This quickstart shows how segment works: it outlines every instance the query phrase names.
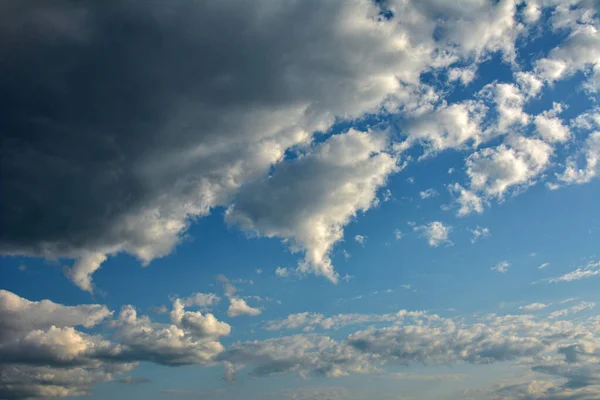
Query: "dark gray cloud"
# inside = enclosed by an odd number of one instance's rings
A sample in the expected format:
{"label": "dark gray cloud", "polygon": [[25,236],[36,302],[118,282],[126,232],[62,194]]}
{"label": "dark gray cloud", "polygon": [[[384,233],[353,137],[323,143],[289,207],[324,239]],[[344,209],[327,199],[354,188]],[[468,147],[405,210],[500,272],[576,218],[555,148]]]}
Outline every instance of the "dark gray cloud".
{"label": "dark gray cloud", "polygon": [[69,276],[83,289],[92,290],[90,276],[110,254],[121,251],[132,253],[146,263],[169,253],[194,217],[205,214],[215,205],[227,204],[232,193],[244,182],[266,174],[270,165],[281,160],[287,147],[308,142],[314,131],[328,128],[335,116],[354,117],[373,110],[398,88],[396,70],[418,78],[418,72],[427,66],[428,53],[420,59],[410,58],[411,46],[401,49],[387,39],[397,34],[395,24],[377,21],[378,8],[371,1],[307,1],[284,4],[267,1],[146,2],[130,0],[119,2],[72,1],[61,0],[52,2],[39,1],[1,5],[0,85],[1,183],[2,194],[0,253],[54,257],[61,256],[79,259]]}

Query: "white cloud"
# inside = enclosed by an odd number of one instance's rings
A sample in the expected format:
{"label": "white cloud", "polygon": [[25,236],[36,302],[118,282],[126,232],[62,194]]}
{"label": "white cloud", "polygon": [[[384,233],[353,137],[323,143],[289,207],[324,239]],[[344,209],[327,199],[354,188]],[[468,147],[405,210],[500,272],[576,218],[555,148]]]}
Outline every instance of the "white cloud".
{"label": "white cloud", "polygon": [[457,213],[458,216],[464,216],[468,215],[472,213],[476,213],[481,214],[484,210],[485,200],[472,191],[466,189],[459,184],[455,183],[447,186],[451,193],[455,193],[459,196],[456,200],[459,206]]}
{"label": "white cloud", "polygon": [[449,235],[452,229],[450,226],[446,226],[440,221],[433,221],[425,225],[420,226],[416,226],[412,229],[416,232],[420,232],[422,236],[427,239],[430,247],[437,247],[443,244],[452,245],[452,241],[449,240]]}
{"label": "white cloud", "polygon": [[501,273],[505,273],[507,272],[510,265],[507,261],[502,261],[490,268],[491,270],[496,271]]}
{"label": "white cloud", "polygon": [[213,293],[207,293],[209,294],[201,293],[194,293],[185,299],[181,299],[181,303],[186,307],[196,306],[201,307],[209,307],[217,304],[221,301],[220,297]]}
{"label": "white cloud", "polygon": [[548,307],[548,305],[543,303],[532,303],[527,305],[519,307],[519,310],[521,310],[525,312],[537,311],[542,310]]}
{"label": "white cloud", "polygon": [[552,283],[565,282],[569,282],[589,278],[600,274],[600,261],[592,261],[584,266],[580,267],[573,271],[558,277],[548,279],[548,282]]}
{"label": "white cloud", "polygon": [[361,245],[364,246],[366,241],[367,241],[368,237],[363,235],[359,235],[357,234],[354,238],[355,241]]}
{"label": "white cloud", "polygon": [[537,132],[541,137],[544,140],[548,142],[564,142],[569,139],[571,135],[569,128],[562,123],[561,119],[556,116],[558,114],[564,109],[560,104],[555,103],[552,111],[546,111],[538,115],[534,118],[534,122]]}
{"label": "white cloud", "polygon": [[544,263],[540,265],[539,264],[538,269],[543,269],[549,266],[551,264],[549,263]]}
{"label": "white cloud", "polygon": [[394,237],[397,241],[398,240],[402,239],[403,235],[402,231],[399,229],[395,229],[394,232]]}
{"label": "white cloud", "polygon": [[556,319],[562,317],[568,316],[568,315],[590,309],[595,308],[596,304],[593,302],[582,302],[578,304],[569,308],[555,311],[549,314],[548,317],[550,319]]}
{"label": "white cloud", "polygon": [[435,197],[439,195],[439,193],[435,190],[431,188],[424,190],[419,193],[421,199],[425,199]]}
{"label": "white cloud", "polygon": [[285,277],[289,276],[289,271],[287,268],[283,267],[277,267],[275,271],[276,276],[281,277]]}
{"label": "white cloud", "polygon": [[249,316],[256,316],[261,314],[262,310],[258,308],[254,308],[249,306],[243,299],[239,298],[230,298],[230,305],[226,312],[229,317],[235,317],[244,315]]}
{"label": "white cloud", "polygon": [[526,187],[535,183],[534,178],[547,168],[553,151],[552,147],[540,140],[516,136],[507,138],[506,143],[493,148],[488,148],[478,151],[467,158],[467,173],[470,179],[470,188],[487,196],[501,198],[511,187],[518,186]]}
{"label": "white cloud", "polygon": [[472,235],[471,243],[476,243],[479,239],[486,238],[490,237],[491,235],[489,228],[477,226],[475,229],[470,230],[473,236]]}
{"label": "white cloud", "polygon": [[299,159],[279,165],[272,176],[268,179],[244,186],[234,204],[227,210],[226,218],[229,223],[239,225],[242,229],[268,237],[280,237],[288,240],[293,250],[303,251],[305,256],[298,268],[298,272],[305,273],[311,272],[325,277],[333,282],[338,282],[339,276],[332,265],[329,255],[333,246],[343,238],[343,228],[356,213],[366,211],[376,204],[376,191],[386,183],[387,176],[397,170],[396,160],[386,152],[386,136],[377,134],[351,130],[345,134],[335,135]]}
{"label": "white cloud", "polygon": [[585,142],[584,147],[581,152],[585,160],[585,168],[578,168],[576,158],[572,157],[567,160],[567,165],[564,172],[558,175],[558,180],[567,184],[578,184],[587,183],[597,176],[600,165],[600,131],[592,133],[588,136]]}

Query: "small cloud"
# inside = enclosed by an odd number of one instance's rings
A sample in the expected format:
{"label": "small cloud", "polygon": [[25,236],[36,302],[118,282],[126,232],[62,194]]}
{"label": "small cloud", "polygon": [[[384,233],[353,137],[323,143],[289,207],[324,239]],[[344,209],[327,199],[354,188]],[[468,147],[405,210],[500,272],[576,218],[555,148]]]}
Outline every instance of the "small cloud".
{"label": "small cloud", "polygon": [[164,305],[160,305],[162,306],[154,307],[149,307],[149,310],[154,313],[161,314],[167,313],[168,311],[167,307]]}
{"label": "small cloud", "polygon": [[262,274],[263,272],[264,271],[260,268],[258,268],[255,270],[257,274]]}
{"label": "small cloud", "polygon": [[398,240],[402,239],[403,235],[402,231],[400,229],[396,229],[394,232],[394,236],[396,240]]}
{"label": "small cloud", "polygon": [[239,298],[230,298],[230,305],[227,311],[227,315],[230,317],[235,317],[244,315],[249,316],[256,316],[261,314],[262,310],[258,308],[254,308],[249,306],[243,299]]}
{"label": "small cloud", "polygon": [[420,226],[414,226],[414,231],[421,232],[422,236],[427,239],[430,247],[437,247],[444,243],[450,246],[453,244],[449,239],[449,235],[452,229],[450,226],[446,226],[440,221],[433,221],[428,224]]}
{"label": "small cloud", "polygon": [[530,257],[534,257],[538,254],[534,252],[533,252],[531,254],[530,252]]}
{"label": "small cloud", "polygon": [[18,270],[21,271],[25,271],[27,270],[27,266],[25,264],[21,264],[18,266]]}
{"label": "small cloud", "polygon": [[344,257],[346,260],[350,258],[351,258],[350,252],[349,254],[345,249],[341,251],[343,252],[342,253]]}
{"label": "small cloud", "polygon": [[538,311],[546,308],[550,305],[542,303],[541,303],[533,303],[531,304],[519,307],[520,310],[525,312]]}
{"label": "small cloud", "polygon": [[489,269],[502,273],[506,273],[507,272],[510,265],[507,261],[502,261]]}
{"label": "small cloud", "polygon": [[413,286],[407,283],[406,283],[401,285],[400,284],[400,288],[404,289],[405,290],[409,290],[413,292],[414,292],[418,291],[412,287]]}
{"label": "small cloud", "polygon": [[383,194],[382,202],[386,202],[392,199],[392,194],[391,190],[388,189],[387,188]]}
{"label": "small cloud", "polygon": [[431,188],[424,191],[421,191],[419,195],[420,195],[421,199],[426,199],[438,196],[439,194],[437,191]]}
{"label": "small cloud", "polygon": [[491,235],[489,228],[477,226],[475,229],[470,230],[473,236],[471,240],[471,243],[476,243],[479,239],[486,238],[490,237]]}
{"label": "small cloud", "polygon": [[354,239],[357,242],[363,246],[364,246],[366,241],[367,241],[368,237],[363,235],[356,235]]}
{"label": "small cloud", "polygon": [[289,272],[288,268],[281,267],[277,267],[275,271],[276,276],[281,277],[285,277],[289,276]]}
{"label": "small cloud", "polygon": [[413,177],[409,177],[408,179],[407,177],[407,181],[409,184],[413,184],[415,181]]}
{"label": "small cloud", "polygon": [[549,263],[545,263],[541,264],[539,267],[538,265],[538,269],[540,269],[540,270],[545,268],[549,266],[551,264]]}
{"label": "small cloud", "polygon": [[448,172],[449,175],[453,174],[454,170],[454,168],[450,168],[449,167]]}

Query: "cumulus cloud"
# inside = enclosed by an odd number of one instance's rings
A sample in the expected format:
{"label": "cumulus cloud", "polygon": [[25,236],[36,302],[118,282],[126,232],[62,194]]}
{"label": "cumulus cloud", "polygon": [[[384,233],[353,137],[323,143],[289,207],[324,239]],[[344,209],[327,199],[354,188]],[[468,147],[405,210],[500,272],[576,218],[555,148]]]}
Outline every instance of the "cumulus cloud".
{"label": "cumulus cloud", "polygon": [[[405,311],[406,319],[396,319],[396,323],[383,327],[370,327],[357,331],[338,341],[324,335],[310,334],[286,336],[262,341],[239,342],[218,356],[219,360],[251,366],[251,375],[264,376],[286,373],[298,373],[305,376],[311,374],[335,377],[355,373],[373,372],[388,363],[401,364],[424,363],[428,365],[461,363],[484,364],[515,360],[544,360],[544,355],[556,358],[565,357],[567,362],[572,362],[574,353],[583,358],[597,347],[594,319],[579,323],[563,320],[558,323],[549,320],[537,319],[530,315],[509,315],[503,316],[489,315],[471,323],[426,313],[409,313]],[[293,327],[297,329],[327,317],[308,313],[294,315],[276,323],[272,329]],[[572,343],[578,343],[574,348],[587,350],[569,350]]]}
{"label": "cumulus cloud", "polygon": [[530,186],[535,182],[534,178],[548,166],[553,151],[552,147],[541,140],[515,136],[507,139],[507,142],[496,147],[483,149],[469,156],[466,163],[468,175],[470,179],[470,189],[481,192],[487,196],[502,198],[507,190],[515,186]]}
{"label": "cumulus cloud", "polygon": [[452,241],[449,240],[449,235],[452,230],[450,226],[445,225],[440,221],[433,221],[425,225],[418,226],[414,226],[413,229],[416,232],[421,232],[422,237],[426,238],[428,242],[430,247],[437,247],[443,244],[452,245]]}
{"label": "cumulus cloud", "polygon": [[555,103],[553,110],[544,112],[538,115],[534,118],[534,122],[537,132],[541,138],[548,142],[563,142],[569,139],[570,135],[570,131],[568,127],[563,124],[561,119],[556,116],[564,109],[561,105]]}
{"label": "cumulus cloud", "polygon": [[244,315],[249,316],[256,316],[261,314],[262,310],[258,308],[254,308],[249,306],[243,299],[239,298],[231,298],[230,301],[230,305],[227,310],[227,315],[230,317],[235,317]]}
{"label": "cumulus cloud", "polygon": [[357,213],[366,211],[376,204],[376,192],[385,183],[387,176],[398,169],[395,158],[386,152],[386,136],[352,130],[345,134],[333,136],[299,159],[280,164],[269,178],[243,187],[235,202],[227,211],[226,218],[229,223],[239,225],[242,229],[268,237],[278,237],[289,240],[293,250],[302,251],[306,254],[297,271],[302,273],[311,272],[325,277],[333,282],[338,282],[339,276],[332,265],[329,255],[333,246],[343,238],[343,228]]}
{"label": "cumulus cloud", "polygon": [[[266,218],[251,223],[250,206],[268,206],[256,200],[250,189],[281,181],[280,175],[295,180],[318,164],[315,153],[301,154],[317,132],[326,132],[337,119],[350,120],[378,112],[403,113],[406,145],[424,144],[430,153],[449,148],[475,146],[487,137],[480,129],[483,108],[480,101],[446,104],[431,86],[419,81],[423,72],[447,68],[449,80],[472,81],[477,64],[497,52],[508,62],[515,62],[515,40],[525,32],[516,1],[457,3],[353,0],[313,1],[284,7],[265,0],[250,2],[222,1],[217,8],[203,2],[160,4],[129,0],[115,4],[37,2],[26,9],[6,5],[2,14],[2,58],[12,60],[1,67],[0,75],[12,77],[2,83],[4,98],[2,162],[2,193],[6,193],[0,218],[7,233],[0,243],[0,253],[74,259],[66,274],[83,290],[93,291],[92,275],[111,254],[128,252],[145,264],[169,254],[184,235],[191,223],[218,206],[231,206],[228,219],[262,235],[287,239],[306,254],[301,272],[314,272],[334,281],[338,278],[327,256],[349,217],[372,206],[374,194],[394,168],[380,147],[372,149],[376,154],[344,172],[334,167],[326,179],[337,179],[346,191],[363,183],[358,201],[311,233],[320,232],[314,241],[308,240],[307,225],[282,226]],[[567,49],[552,51],[550,60],[573,58],[578,65],[592,65],[593,55],[581,56],[578,43],[595,41],[592,25],[572,32]],[[495,85],[503,120],[522,121],[517,96],[508,85]],[[312,204],[301,206],[309,225],[317,226],[323,209]],[[342,141],[356,142],[356,133],[321,146],[317,153]],[[323,202],[322,185],[316,182],[312,194]],[[301,153],[297,161],[284,161],[289,150]],[[276,171],[272,179],[265,179],[274,164]],[[23,94],[36,91],[35,102]],[[130,26],[127,30],[114,31],[113,26]],[[301,183],[290,186],[301,191]],[[531,7],[527,21],[533,21]]]}

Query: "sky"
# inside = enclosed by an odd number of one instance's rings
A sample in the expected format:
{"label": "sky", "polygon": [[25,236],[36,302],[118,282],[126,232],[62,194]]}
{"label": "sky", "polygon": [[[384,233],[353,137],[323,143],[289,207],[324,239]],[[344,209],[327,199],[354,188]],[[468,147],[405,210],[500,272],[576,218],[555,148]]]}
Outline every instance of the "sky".
{"label": "sky", "polygon": [[430,0],[178,1],[54,1],[0,2],[0,194],[0,399],[254,399],[295,400],[508,399],[587,400],[600,398],[600,319],[597,314],[600,276],[600,3],[594,0]]}

